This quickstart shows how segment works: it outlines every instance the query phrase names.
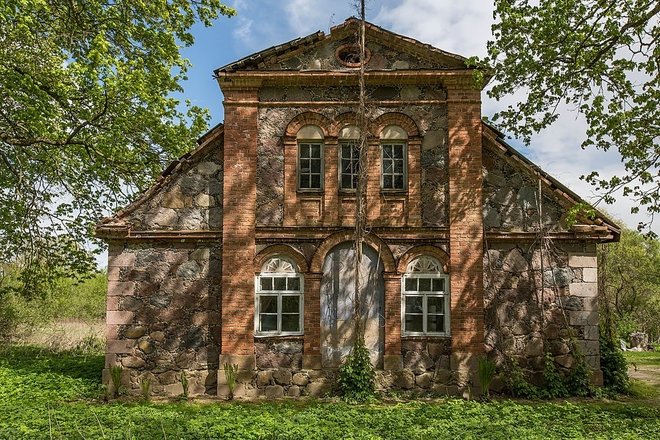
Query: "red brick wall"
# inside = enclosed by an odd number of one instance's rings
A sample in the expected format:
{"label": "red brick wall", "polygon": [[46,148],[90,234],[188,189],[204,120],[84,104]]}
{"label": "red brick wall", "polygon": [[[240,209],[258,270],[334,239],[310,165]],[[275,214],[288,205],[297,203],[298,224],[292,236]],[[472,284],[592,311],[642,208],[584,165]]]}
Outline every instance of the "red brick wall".
{"label": "red brick wall", "polygon": [[256,192],[257,128],[257,90],[230,90],[223,90],[225,98],[225,124],[224,155],[225,175],[223,189],[223,224],[222,312],[221,351],[223,355],[254,355],[254,271],[251,263],[255,256],[255,214]]}
{"label": "red brick wall", "polygon": [[459,372],[459,379],[466,380],[468,368],[474,369],[476,357],[484,352],[483,258],[482,176],[481,116],[480,91],[471,88],[472,82],[468,74],[463,82],[458,82],[450,86],[448,92],[449,182],[450,214],[450,267],[451,303],[452,369]]}

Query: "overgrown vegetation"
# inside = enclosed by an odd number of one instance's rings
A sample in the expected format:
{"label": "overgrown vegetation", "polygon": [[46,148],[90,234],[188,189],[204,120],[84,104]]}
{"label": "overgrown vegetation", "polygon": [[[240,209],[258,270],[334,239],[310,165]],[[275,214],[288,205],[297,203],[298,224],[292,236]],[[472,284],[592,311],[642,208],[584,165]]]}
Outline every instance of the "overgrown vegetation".
{"label": "overgrown vegetation", "polygon": [[[78,282],[70,278],[59,278],[50,283],[48,288],[30,296],[22,295],[9,289],[1,296],[0,305],[0,340],[24,335],[36,327],[42,326],[54,321],[79,320],[87,322],[102,320],[105,315],[105,302],[107,282],[107,275],[103,272],[89,274],[89,278],[82,282]],[[12,286],[18,276],[16,267],[7,265],[2,267],[3,282],[6,288]]]}
{"label": "overgrown vegetation", "polygon": [[574,359],[573,367],[566,374],[562,374],[558,369],[550,352],[545,353],[542,385],[532,384],[514,358],[510,359],[505,368],[505,380],[506,390],[511,396],[532,399],[553,399],[574,396],[583,397],[592,396],[597,392],[590,384],[591,371],[584,357],[580,352],[577,346],[573,341],[572,348]]}
{"label": "overgrown vegetation", "polygon": [[237,382],[237,376],[239,368],[238,364],[234,364],[224,363],[223,368],[228,389],[229,389],[229,400],[233,400],[234,396],[235,387]]}
{"label": "overgrown vegetation", "polygon": [[481,357],[478,361],[478,375],[483,398],[490,399],[490,386],[493,380],[497,367],[495,362],[485,357]]}
{"label": "overgrown vegetation", "polygon": [[315,439],[338,438],[368,439],[465,438],[537,439],[582,438],[654,438],[660,430],[660,406],[633,402],[526,403],[507,401],[495,401],[487,404],[457,399],[393,404],[374,403],[351,406],[341,402],[328,402],[224,403],[219,401],[203,404],[194,402],[132,403],[103,403],[100,373],[104,362],[102,353],[91,355],[75,351],[58,353],[33,347],[13,346],[0,351],[0,438],[61,439],[75,438],[138,439],[168,438],[185,439]]}
{"label": "overgrown vegetation", "polygon": [[611,337],[628,341],[631,333],[641,331],[649,334],[649,341],[660,341],[660,240],[643,236],[641,233],[623,228],[620,242],[601,245],[598,250],[600,273],[602,286],[599,301],[601,308],[601,318],[605,320],[605,330],[612,333]]}
{"label": "overgrown vegetation", "polygon": [[630,393],[630,381],[628,375],[628,366],[623,353],[612,338],[608,337],[605,331],[601,331],[600,338],[600,364],[603,375],[604,386],[618,393]]}
{"label": "overgrown vegetation", "polygon": [[374,397],[375,389],[375,371],[370,359],[369,352],[362,339],[358,339],[351,352],[345,359],[339,370],[339,384],[343,398],[346,402],[366,402]]}

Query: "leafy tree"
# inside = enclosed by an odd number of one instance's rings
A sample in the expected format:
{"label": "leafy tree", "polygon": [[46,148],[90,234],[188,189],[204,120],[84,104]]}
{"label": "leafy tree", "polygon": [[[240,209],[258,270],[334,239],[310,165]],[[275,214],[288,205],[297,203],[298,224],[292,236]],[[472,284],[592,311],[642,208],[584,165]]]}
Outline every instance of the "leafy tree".
{"label": "leafy tree", "polygon": [[636,231],[623,229],[620,242],[604,245],[599,248],[599,254],[601,277],[601,294],[600,301],[603,311],[602,316],[611,321],[608,327],[618,329],[616,336],[626,339],[631,331],[646,331],[652,340],[660,339],[660,240],[644,236]]}
{"label": "leafy tree", "polygon": [[179,47],[194,44],[190,29],[197,21],[207,26],[220,15],[232,16],[235,11],[216,0],[117,0],[109,2],[90,0],[5,0],[0,5],[0,262],[18,264],[23,268],[20,285],[23,292],[35,293],[41,284],[62,275],[86,272],[94,263],[85,246],[95,222],[109,210],[125,203],[137,189],[144,188],[162,168],[163,164],[191,148],[194,139],[205,129],[208,117],[206,111],[186,103],[184,111],[171,93],[181,91],[180,81],[184,79],[190,62],[180,56]]}
{"label": "leafy tree", "polygon": [[493,39],[488,45],[489,55],[488,60],[495,84],[489,92],[490,96],[498,99],[522,90],[526,98],[496,115],[493,120],[505,129],[528,142],[532,134],[547,127],[558,119],[560,103],[575,109],[585,117],[588,127],[582,148],[593,147],[603,150],[618,149],[625,167],[625,174],[604,179],[595,171],[582,178],[595,186],[607,203],[614,203],[613,193],[622,189],[623,196],[632,196],[639,204],[632,210],[637,213],[640,205],[646,207],[652,220],[654,214],[660,212],[660,109],[657,104],[660,97],[658,68],[660,53],[657,43],[660,38],[660,3],[656,0],[543,0],[531,2],[527,0],[495,0]]}

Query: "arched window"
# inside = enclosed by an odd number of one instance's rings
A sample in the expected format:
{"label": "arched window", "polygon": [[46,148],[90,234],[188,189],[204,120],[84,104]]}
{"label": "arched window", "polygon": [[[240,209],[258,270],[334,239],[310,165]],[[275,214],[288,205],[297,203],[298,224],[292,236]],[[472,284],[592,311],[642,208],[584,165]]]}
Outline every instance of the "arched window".
{"label": "arched window", "polygon": [[384,190],[405,190],[407,187],[407,132],[401,127],[394,125],[390,125],[383,128],[380,135],[381,143],[381,188]]}
{"label": "arched window", "polygon": [[317,191],[323,189],[323,143],[324,137],[322,129],[315,125],[306,125],[301,128],[297,134],[298,148],[298,189]]}
{"label": "arched window", "polygon": [[295,263],[282,257],[275,257],[266,261],[262,267],[261,273],[256,278],[255,333],[258,336],[285,335],[300,335],[303,331],[303,276],[299,273]]}
{"label": "arched window", "polygon": [[402,280],[402,334],[407,335],[449,335],[449,277],[445,274],[439,261],[432,257],[426,256],[420,256],[409,264]]}
{"label": "arched window", "polygon": [[360,138],[360,129],[354,125],[348,125],[341,129],[339,134],[340,156],[340,189],[346,191],[356,190],[359,176],[359,154],[358,145]]}

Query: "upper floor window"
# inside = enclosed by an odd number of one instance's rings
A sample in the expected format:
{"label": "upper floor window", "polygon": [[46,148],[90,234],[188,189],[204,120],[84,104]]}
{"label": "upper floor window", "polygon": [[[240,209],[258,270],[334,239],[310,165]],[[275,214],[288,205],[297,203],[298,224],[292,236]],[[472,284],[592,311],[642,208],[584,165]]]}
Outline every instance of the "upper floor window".
{"label": "upper floor window", "polygon": [[381,188],[384,190],[405,190],[407,187],[407,132],[398,126],[391,125],[385,127],[381,133]]}
{"label": "upper floor window", "polygon": [[339,134],[340,158],[340,190],[356,190],[359,178],[359,151],[358,147],[360,140],[360,132],[359,128],[353,125],[343,127]]}
{"label": "upper floor window", "polygon": [[298,188],[301,190],[321,190],[323,187],[323,138],[324,140],[323,132],[320,127],[313,125],[306,125],[300,129],[297,135],[298,145]]}
{"label": "upper floor window", "polygon": [[444,272],[440,263],[434,258],[427,256],[421,256],[411,262],[408,266],[402,280],[402,330],[404,335],[447,335],[449,331],[449,278]]}
{"label": "upper floor window", "polygon": [[256,297],[255,334],[263,336],[274,335],[302,335],[303,323],[303,277],[297,270],[295,264],[286,259],[279,257],[269,259],[263,266],[262,270],[256,280]]}

